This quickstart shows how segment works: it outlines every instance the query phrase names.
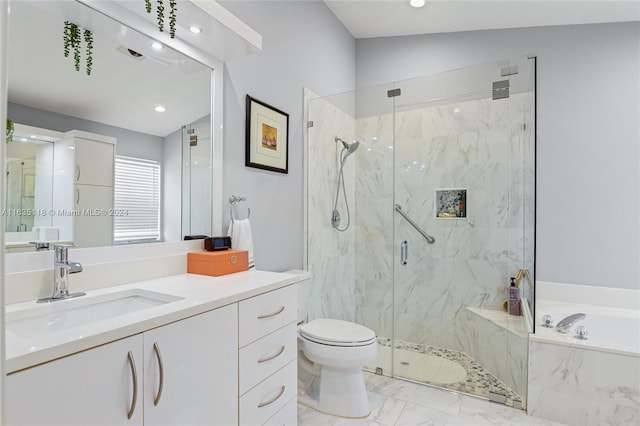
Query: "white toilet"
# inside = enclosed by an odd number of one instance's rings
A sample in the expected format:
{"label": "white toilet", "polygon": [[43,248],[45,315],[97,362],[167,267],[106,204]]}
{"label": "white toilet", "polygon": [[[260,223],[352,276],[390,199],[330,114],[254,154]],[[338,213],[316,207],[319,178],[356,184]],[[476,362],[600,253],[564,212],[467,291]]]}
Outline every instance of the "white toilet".
{"label": "white toilet", "polygon": [[377,340],[374,332],[367,327],[347,321],[328,319],[316,319],[306,323],[310,294],[310,276],[308,272],[300,271],[291,271],[287,273],[305,274],[308,278],[298,283],[298,320],[303,322],[298,329],[298,364],[299,402],[326,413],[349,418],[365,417],[370,414],[370,407],[361,367],[377,357]]}

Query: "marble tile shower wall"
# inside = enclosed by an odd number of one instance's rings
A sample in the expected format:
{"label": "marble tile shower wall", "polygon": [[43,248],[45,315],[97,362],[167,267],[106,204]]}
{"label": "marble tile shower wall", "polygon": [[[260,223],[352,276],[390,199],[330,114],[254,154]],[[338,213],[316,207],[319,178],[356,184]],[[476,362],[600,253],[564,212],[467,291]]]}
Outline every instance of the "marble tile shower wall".
{"label": "marble tile shower wall", "polygon": [[[395,322],[395,339],[460,350],[468,345],[465,330],[458,327],[451,331],[466,306],[501,307],[509,280],[523,264],[523,217],[532,213],[532,207],[524,209],[526,195],[521,182],[534,171],[527,169],[524,153],[528,139],[525,123],[531,98],[526,95],[514,95],[504,100],[480,100],[416,109],[396,108],[396,114],[356,119],[356,136],[370,146],[358,154],[356,189],[356,320],[374,329],[380,335],[389,336]],[[467,219],[436,219],[434,211],[435,188],[467,188]],[[403,219],[393,212],[394,154],[395,158],[395,201],[437,241],[430,245]],[[394,247],[405,239],[409,245],[409,264],[401,267],[397,254],[392,255]],[[395,288],[395,320],[391,314],[394,265],[399,276]],[[395,148],[389,149],[393,144],[393,127],[395,119]]]}
{"label": "marble tile shower wall", "polygon": [[[355,119],[325,99],[318,98],[308,101],[308,117],[315,125],[308,129],[308,193],[307,200],[308,239],[308,268],[312,272],[311,297],[309,308],[309,320],[320,318],[341,319],[351,321],[355,320],[354,287],[354,248],[355,234],[353,225],[355,217],[354,187],[355,163],[351,158],[345,163],[344,174],[347,195],[352,216],[351,225],[347,231],[339,232],[331,227],[331,213],[333,209],[339,166],[339,157],[342,146],[336,144],[334,140],[336,136],[348,141],[354,137]],[[341,189],[338,208],[342,217],[341,228],[346,224],[347,216]]]}
{"label": "marble tile shower wall", "polygon": [[[375,331],[378,336],[389,338],[393,336],[394,315],[393,304],[394,278],[394,234],[393,230],[394,198],[393,115],[388,114],[375,117],[356,119],[356,131],[357,139],[361,140],[364,146],[357,156],[357,170],[355,198],[356,202],[355,229],[356,237],[355,260],[355,281],[356,322],[363,324]],[[380,366],[386,369],[391,366]]]}

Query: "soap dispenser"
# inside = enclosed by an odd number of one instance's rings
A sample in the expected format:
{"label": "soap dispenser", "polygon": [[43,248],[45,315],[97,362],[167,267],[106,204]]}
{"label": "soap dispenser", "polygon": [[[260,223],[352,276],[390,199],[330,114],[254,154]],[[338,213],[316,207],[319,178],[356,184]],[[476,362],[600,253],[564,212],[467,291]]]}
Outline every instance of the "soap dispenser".
{"label": "soap dispenser", "polygon": [[521,315],[520,296],[520,289],[516,285],[516,281],[515,277],[511,277],[511,283],[509,288],[508,311],[509,315],[519,316]]}

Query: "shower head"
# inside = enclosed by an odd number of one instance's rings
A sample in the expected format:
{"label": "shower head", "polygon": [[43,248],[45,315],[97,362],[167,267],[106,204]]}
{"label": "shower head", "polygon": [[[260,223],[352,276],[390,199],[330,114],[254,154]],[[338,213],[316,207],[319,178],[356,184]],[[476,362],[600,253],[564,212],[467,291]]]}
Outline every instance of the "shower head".
{"label": "shower head", "polygon": [[352,144],[348,145],[347,150],[346,156],[348,156],[355,152],[359,146],[359,141],[354,141]]}
{"label": "shower head", "polygon": [[343,161],[350,155],[354,152],[356,151],[359,146],[359,142],[358,141],[354,141],[354,142],[350,144],[347,142],[343,140],[338,137],[335,137],[335,142],[341,142],[343,146],[346,151],[345,155],[344,153]]}

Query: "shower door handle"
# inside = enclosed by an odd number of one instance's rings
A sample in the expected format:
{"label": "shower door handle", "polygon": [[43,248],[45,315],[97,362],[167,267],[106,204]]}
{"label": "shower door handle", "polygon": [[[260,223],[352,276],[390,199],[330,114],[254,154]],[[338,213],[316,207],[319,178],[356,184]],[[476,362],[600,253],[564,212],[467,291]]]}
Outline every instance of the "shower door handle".
{"label": "shower door handle", "polygon": [[406,240],[401,243],[400,252],[400,257],[401,265],[407,265],[408,251],[408,243]]}

